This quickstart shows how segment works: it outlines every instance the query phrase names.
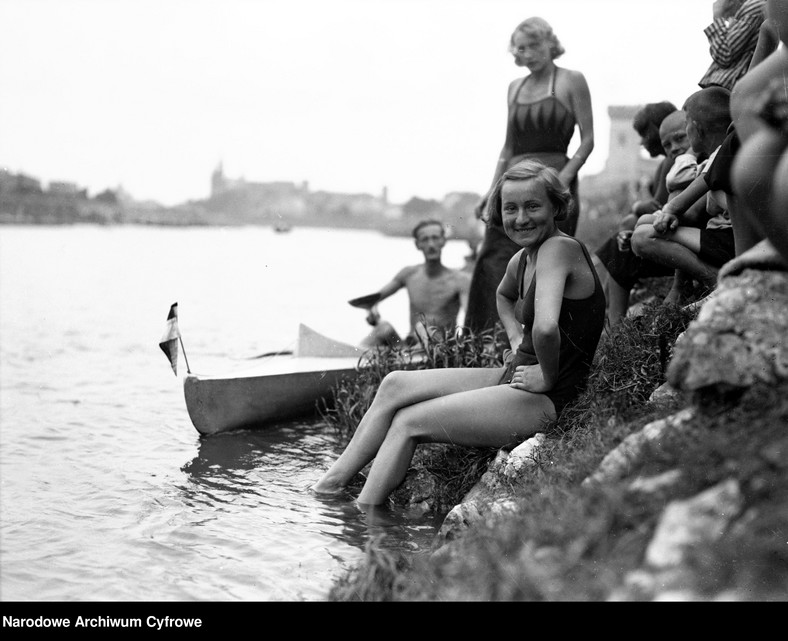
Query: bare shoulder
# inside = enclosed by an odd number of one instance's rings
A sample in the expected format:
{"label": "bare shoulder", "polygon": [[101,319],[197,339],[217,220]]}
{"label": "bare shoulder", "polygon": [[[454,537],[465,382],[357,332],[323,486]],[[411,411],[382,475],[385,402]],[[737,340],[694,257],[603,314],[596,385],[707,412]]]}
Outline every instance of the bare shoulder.
{"label": "bare shoulder", "polygon": [[574,237],[564,234],[560,234],[551,237],[544,241],[542,246],[544,247],[548,245],[556,247],[567,248],[574,248],[581,252],[580,245],[582,241]]}
{"label": "bare shoulder", "polygon": [[406,281],[419,271],[424,266],[420,265],[411,265],[402,268],[395,277],[395,279],[404,282]]}
{"label": "bare shoulder", "polygon": [[509,90],[512,91],[520,86],[524,80],[526,76],[520,76],[510,81],[509,86]]}
{"label": "bare shoulder", "polygon": [[573,81],[585,81],[585,76],[581,71],[567,68],[565,67],[560,67],[561,71],[559,75],[563,75],[567,79]]}
{"label": "bare shoulder", "polygon": [[582,72],[574,69],[568,69],[565,67],[561,67],[561,71],[558,75],[555,83],[558,90],[562,88],[569,93],[584,92],[588,91],[588,83]]}
{"label": "bare shoulder", "polygon": [[578,257],[584,254],[581,245],[581,241],[569,236],[562,235],[549,238],[543,243],[539,250],[539,257],[541,262],[557,260],[561,261],[574,260]]}
{"label": "bare shoulder", "polygon": [[513,79],[510,83],[508,89],[508,101],[511,102],[515,99],[518,90],[522,84],[526,76],[524,76]]}

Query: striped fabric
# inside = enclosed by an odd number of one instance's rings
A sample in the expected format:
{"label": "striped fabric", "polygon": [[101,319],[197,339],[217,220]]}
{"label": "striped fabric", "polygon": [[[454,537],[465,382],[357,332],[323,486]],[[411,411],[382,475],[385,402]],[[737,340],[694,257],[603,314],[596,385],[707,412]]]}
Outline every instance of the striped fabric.
{"label": "striped fabric", "polygon": [[747,72],[758,40],[760,26],[765,18],[765,0],[746,0],[731,19],[719,18],[703,30],[709,41],[711,57],[713,61],[699,83],[701,88],[717,84],[731,91],[737,80]]}

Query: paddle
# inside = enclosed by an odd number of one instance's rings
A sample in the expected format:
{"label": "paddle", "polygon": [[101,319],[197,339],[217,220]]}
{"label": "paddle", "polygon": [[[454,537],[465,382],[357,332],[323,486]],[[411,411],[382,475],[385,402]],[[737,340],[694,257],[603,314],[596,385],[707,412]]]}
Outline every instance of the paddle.
{"label": "paddle", "polygon": [[349,300],[348,303],[353,306],[359,308],[370,310],[380,301],[381,297],[380,293],[374,293]]}

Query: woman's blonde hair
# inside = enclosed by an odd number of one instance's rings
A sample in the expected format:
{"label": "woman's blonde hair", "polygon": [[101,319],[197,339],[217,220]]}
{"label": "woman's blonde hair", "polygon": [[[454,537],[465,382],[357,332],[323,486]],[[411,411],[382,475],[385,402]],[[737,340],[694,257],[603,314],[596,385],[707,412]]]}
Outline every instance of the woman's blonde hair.
{"label": "woman's blonde hair", "polygon": [[488,224],[502,225],[502,186],[507,180],[519,181],[531,179],[535,179],[543,185],[555,212],[554,219],[560,221],[566,218],[572,203],[572,196],[568,187],[564,185],[555,169],[535,159],[525,159],[514,165],[504,172],[497,182],[490,195],[488,203]]}
{"label": "woman's blonde hair", "polygon": [[521,32],[525,34],[534,36],[541,40],[546,41],[550,44],[550,51],[552,59],[554,60],[561,56],[565,51],[549,23],[541,17],[532,17],[525,20],[518,25],[512,34],[510,41],[510,51],[514,54],[514,39],[517,33]]}

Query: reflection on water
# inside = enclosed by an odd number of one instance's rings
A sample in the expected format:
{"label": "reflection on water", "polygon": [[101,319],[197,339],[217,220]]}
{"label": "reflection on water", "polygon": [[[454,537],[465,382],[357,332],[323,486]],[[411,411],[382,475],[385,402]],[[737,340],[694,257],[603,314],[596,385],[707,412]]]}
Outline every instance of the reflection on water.
{"label": "reflection on water", "polygon": [[182,488],[189,502],[224,503],[258,505],[262,503],[276,510],[276,517],[293,524],[306,515],[305,525],[350,546],[363,550],[370,538],[380,539],[386,547],[410,552],[429,548],[433,537],[440,525],[441,518],[417,510],[390,506],[360,506],[350,490],[334,496],[314,495],[309,489],[337,455],[337,441],[326,424],[294,421],[272,429],[244,430],[202,437],[200,441],[198,455],[181,468],[191,482]]}

